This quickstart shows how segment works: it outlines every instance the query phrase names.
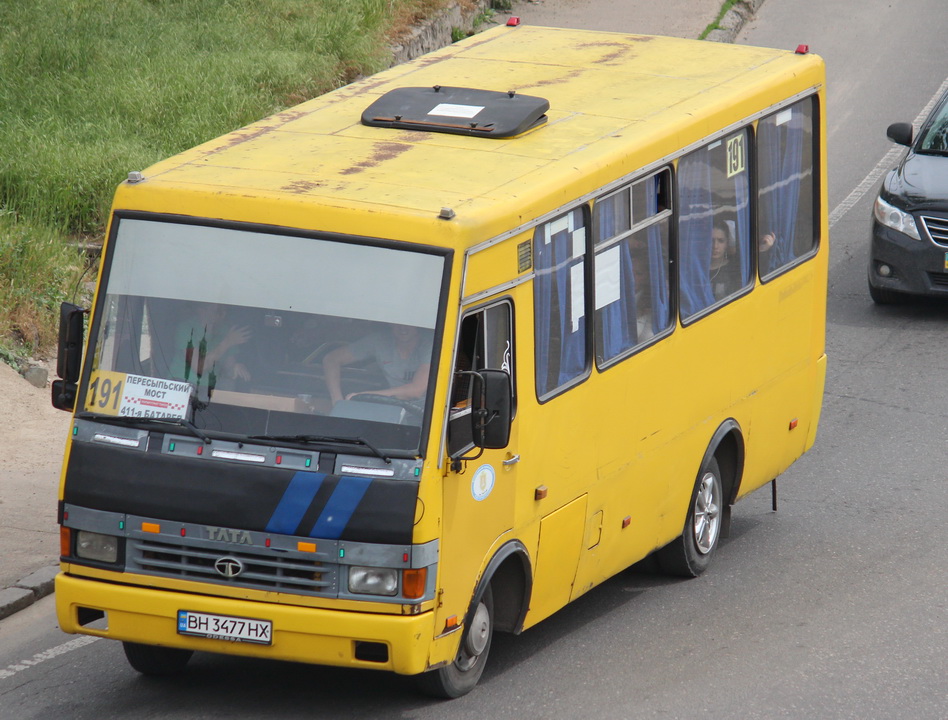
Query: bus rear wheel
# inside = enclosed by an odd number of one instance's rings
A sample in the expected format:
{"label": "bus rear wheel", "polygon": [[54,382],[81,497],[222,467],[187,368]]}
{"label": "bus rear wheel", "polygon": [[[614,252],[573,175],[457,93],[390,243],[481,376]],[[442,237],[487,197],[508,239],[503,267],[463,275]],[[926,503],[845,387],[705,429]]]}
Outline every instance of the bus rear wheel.
{"label": "bus rear wheel", "polygon": [[145,675],[158,676],[171,675],[181,672],[185,667],[193,654],[192,650],[154,646],[128,642],[123,642],[124,651],[127,659],[132,668]]}
{"label": "bus rear wheel", "polygon": [[491,589],[488,584],[474,611],[470,625],[465,629],[456,658],[451,664],[419,675],[417,679],[419,687],[425,694],[434,697],[447,699],[456,698],[466,694],[474,688],[482,675],[489,652],[492,640],[494,620],[494,609]]}
{"label": "bus rear wheel", "polygon": [[687,517],[682,535],[677,539],[657,552],[656,556],[660,569],[667,574],[686,577],[696,577],[706,570],[717,547],[722,528],[724,497],[720,470],[716,459],[712,458],[699,475],[694,488]]}

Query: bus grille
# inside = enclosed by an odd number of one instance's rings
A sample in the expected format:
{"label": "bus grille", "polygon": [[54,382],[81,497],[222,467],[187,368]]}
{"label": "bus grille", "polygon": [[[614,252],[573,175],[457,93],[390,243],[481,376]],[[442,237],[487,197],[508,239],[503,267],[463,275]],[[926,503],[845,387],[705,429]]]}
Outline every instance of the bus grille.
{"label": "bus grille", "polygon": [[921,216],[920,218],[932,240],[939,245],[948,246],[948,218],[929,216]]}
{"label": "bus grille", "polygon": [[[292,557],[281,557],[276,553],[257,553],[248,549],[217,549],[189,544],[184,540],[179,544],[164,536],[161,541],[138,538],[129,538],[126,560],[127,569],[147,574],[215,583],[234,587],[323,596],[334,596],[337,590],[338,578],[338,565],[307,561]],[[226,577],[217,570],[216,563],[223,558],[238,560],[242,567],[241,571],[233,577]]]}

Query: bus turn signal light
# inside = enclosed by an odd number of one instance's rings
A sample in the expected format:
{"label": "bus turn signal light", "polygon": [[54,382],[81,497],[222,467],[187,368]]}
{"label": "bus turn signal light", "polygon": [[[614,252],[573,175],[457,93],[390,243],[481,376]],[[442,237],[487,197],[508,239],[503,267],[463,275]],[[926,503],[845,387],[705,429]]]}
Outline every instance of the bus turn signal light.
{"label": "bus turn signal light", "polygon": [[418,599],[424,596],[427,577],[427,568],[421,568],[419,569],[409,569],[403,570],[402,577],[402,591],[403,597],[410,599]]}

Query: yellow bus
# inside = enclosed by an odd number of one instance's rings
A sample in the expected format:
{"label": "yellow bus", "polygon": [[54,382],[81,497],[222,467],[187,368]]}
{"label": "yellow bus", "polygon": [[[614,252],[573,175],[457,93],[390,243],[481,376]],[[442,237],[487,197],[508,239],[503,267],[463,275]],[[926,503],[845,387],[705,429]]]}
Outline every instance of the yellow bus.
{"label": "yellow bus", "polygon": [[195,650],[417,675],[424,691],[450,698],[471,691],[484,669],[494,632],[518,633],[650,554],[665,572],[694,577],[708,566],[738,499],[773,480],[814,443],[823,392],[827,240],[823,62],[814,54],[659,37],[520,26],[499,27],[302,104],[130,175],[117,190],[85,343],[83,308],[64,304],[55,406],[75,411],[63,467],[60,508],[62,568],[55,587],[62,630],[122,640],[131,666],[147,675],[179,672]]}

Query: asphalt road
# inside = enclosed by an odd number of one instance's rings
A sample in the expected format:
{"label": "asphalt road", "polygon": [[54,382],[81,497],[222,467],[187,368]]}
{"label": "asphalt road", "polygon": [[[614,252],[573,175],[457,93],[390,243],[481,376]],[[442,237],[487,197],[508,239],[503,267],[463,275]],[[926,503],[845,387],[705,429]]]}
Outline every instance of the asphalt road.
{"label": "asphalt road", "polygon": [[895,120],[913,120],[948,77],[944,48],[948,19],[942,0],[768,0],[737,42],[791,48],[806,42],[827,60],[831,230],[828,348],[830,360],[821,430],[815,448],[779,479],[779,512],[771,513],[769,492],[755,493],[736,506],[731,533],[708,573],[693,581],[675,581],[629,571],[619,575],[518,638],[497,636],[482,684],[468,696],[445,704],[418,697],[404,679],[388,675],[206,656],[196,658],[183,678],[163,682],[139,677],[126,665],[119,644],[62,635],[56,628],[50,597],[0,623],[0,718],[337,718],[772,718],[893,718],[942,720],[948,716],[948,590],[943,519],[948,503],[948,451],[948,305],[934,302],[876,309],[867,296],[865,278],[869,210],[881,169],[892,163],[885,127]]}

